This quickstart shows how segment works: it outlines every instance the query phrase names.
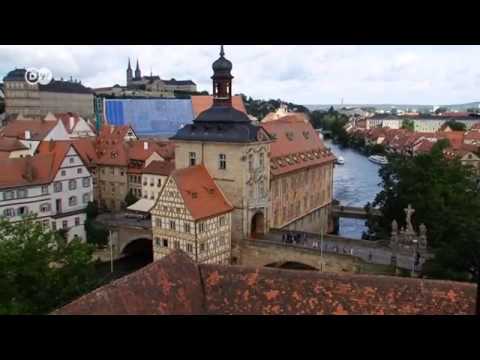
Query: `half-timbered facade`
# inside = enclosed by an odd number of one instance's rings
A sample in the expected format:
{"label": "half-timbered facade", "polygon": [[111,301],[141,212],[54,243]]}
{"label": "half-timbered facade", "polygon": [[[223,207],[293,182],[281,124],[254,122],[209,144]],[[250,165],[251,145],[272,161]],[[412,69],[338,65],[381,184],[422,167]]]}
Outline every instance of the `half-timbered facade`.
{"label": "half-timbered facade", "polygon": [[175,249],[181,249],[197,262],[204,263],[229,264],[231,256],[231,215],[233,208],[202,164],[191,167],[174,171],[163,186],[157,201],[152,211],[152,219],[154,260],[160,259]]}

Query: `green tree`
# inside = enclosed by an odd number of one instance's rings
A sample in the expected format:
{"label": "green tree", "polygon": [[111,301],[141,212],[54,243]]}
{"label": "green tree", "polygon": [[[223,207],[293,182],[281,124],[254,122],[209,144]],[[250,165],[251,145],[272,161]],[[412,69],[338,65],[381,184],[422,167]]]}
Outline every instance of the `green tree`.
{"label": "green tree", "polygon": [[127,207],[133,204],[138,201],[138,199],[133,193],[131,189],[127,194],[125,198],[125,203]]}
{"label": "green tree", "polygon": [[414,225],[425,224],[428,230],[428,241],[434,252],[435,256],[424,268],[426,276],[445,278],[457,280],[461,279],[479,281],[480,261],[480,226],[478,220],[480,216],[480,193],[473,168],[462,165],[459,159],[445,159],[443,151],[448,142],[439,141],[429,154],[421,154],[414,157],[406,157],[399,155],[389,156],[389,163],[379,170],[383,189],[376,197],[372,205],[380,208],[383,216],[377,220],[368,219],[367,224],[371,233],[375,233],[382,238],[388,238],[392,221],[396,219],[400,226],[404,226],[405,213],[404,209],[410,204],[416,209],[413,218]]}
{"label": "green tree", "polygon": [[402,124],[401,128],[404,129],[406,129],[410,131],[414,131],[414,124],[413,120],[409,119],[404,119],[402,120]]}
{"label": "green tree", "polygon": [[0,218],[0,278],[0,314],[45,314],[65,304],[86,292],[93,290],[98,284],[95,278],[94,264],[92,260],[93,247],[77,239],[67,242],[56,232],[44,230],[42,224],[36,220],[32,215],[17,223],[11,223],[4,218]]}
{"label": "green tree", "polygon": [[97,217],[99,212],[97,204],[94,202],[88,202],[86,210],[86,214],[85,229],[87,238],[87,242],[98,247],[102,247],[108,244],[108,230],[104,226],[99,223],[95,222],[95,218]]}
{"label": "green tree", "polygon": [[466,126],[464,123],[458,122],[454,120],[450,120],[446,122],[446,126],[447,125],[454,131],[466,131]]}
{"label": "green tree", "polygon": [[449,110],[445,107],[440,107],[435,110],[435,114],[438,114],[436,115],[447,112]]}

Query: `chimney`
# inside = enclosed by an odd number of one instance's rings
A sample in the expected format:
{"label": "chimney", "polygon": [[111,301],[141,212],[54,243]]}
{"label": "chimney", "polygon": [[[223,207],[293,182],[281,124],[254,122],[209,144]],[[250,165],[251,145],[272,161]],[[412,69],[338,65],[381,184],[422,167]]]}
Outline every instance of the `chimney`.
{"label": "chimney", "polygon": [[145,141],[144,144],[144,150],[148,150],[148,147],[149,145],[147,141]]}
{"label": "chimney", "polygon": [[74,127],[74,120],[75,120],[73,116],[70,116],[69,121],[70,131],[72,131]]}
{"label": "chimney", "polygon": [[25,140],[30,140],[31,136],[31,134],[29,130],[25,130]]}

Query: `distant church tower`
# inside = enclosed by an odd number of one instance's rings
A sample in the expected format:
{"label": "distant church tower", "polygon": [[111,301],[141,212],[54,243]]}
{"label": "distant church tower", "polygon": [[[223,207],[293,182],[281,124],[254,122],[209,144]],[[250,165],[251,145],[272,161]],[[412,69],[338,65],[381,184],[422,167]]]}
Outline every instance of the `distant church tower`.
{"label": "distant church tower", "polygon": [[130,62],[130,58],[129,57],[128,63],[128,67],[126,72],[127,78],[127,86],[129,85],[133,78],[133,73]]}
{"label": "distant church tower", "polygon": [[135,77],[136,79],[140,79],[141,77],[141,72],[139,66],[139,62],[137,58],[137,61],[135,73]]}

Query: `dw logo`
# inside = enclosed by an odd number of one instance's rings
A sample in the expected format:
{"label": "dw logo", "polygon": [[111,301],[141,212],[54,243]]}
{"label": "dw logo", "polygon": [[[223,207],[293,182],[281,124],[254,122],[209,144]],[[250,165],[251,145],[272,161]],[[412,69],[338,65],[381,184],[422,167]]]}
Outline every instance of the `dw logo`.
{"label": "dw logo", "polygon": [[34,68],[28,68],[26,71],[25,75],[25,79],[28,84],[33,85],[37,84],[45,85],[49,84],[52,80],[53,76],[51,71],[47,68],[42,68],[38,69]]}

